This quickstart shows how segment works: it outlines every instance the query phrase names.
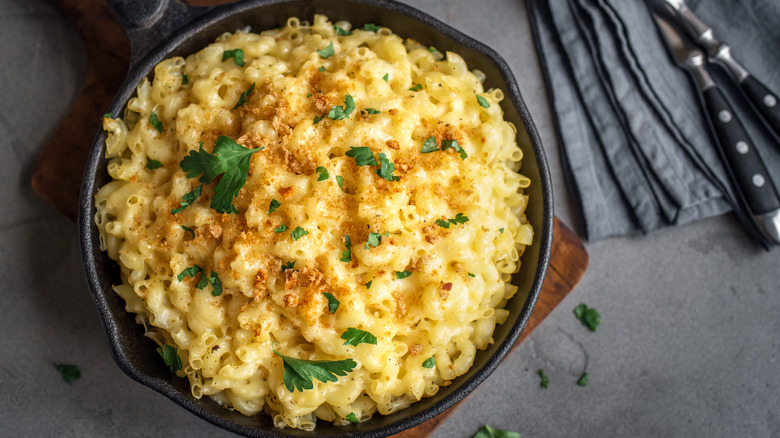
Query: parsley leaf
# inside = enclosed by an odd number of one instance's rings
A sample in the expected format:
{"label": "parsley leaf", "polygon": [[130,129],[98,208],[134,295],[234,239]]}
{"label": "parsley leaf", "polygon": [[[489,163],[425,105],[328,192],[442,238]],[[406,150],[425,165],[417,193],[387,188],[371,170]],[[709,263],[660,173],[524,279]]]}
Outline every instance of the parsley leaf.
{"label": "parsley leaf", "polygon": [[219,278],[217,272],[211,271],[209,276],[207,280],[209,284],[211,284],[213,289],[211,293],[214,296],[220,296],[222,293],[222,284]]}
{"label": "parsley leaf", "polygon": [[201,195],[202,189],[202,185],[200,185],[194,189],[183,196],[179,207],[172,210],[170,214],[178,214],[193,203]]}
{"label": "parsley leaf", "polygon": [[356,424],[359,423],[360,423],[360,421],[356,416],[354,412],[350,412],[345,418],[346,419],[352,423]]}
{"label": "parsley leaf", "polygon": [[71,383],[81,377],[81,371],[77,366],[73,365],[59,364],[55,364],[56,369],[61,373],[63,380],[67,383]]}
{"label": "parsley leaf", "polygon": [[365,146],[357,147],[351,146],[349,151],[347,151],[344,155],[355,158],[357,166],[364,166],[368,165],[373,166],[378,166],[377,161],[369,147],[363,147]]}
{"label": "parsley leaf", "polygon": [[243,105],[253,90],[255,86],[255,85],[254,81],[251,86],[244,92],[240,94],[239,99],[235,106],[231,109],[235,109],[234,110]]}
{"label": "parsley leaf", "polygon": [[379,153],[380,168],[375,171],[379,176],[389,181],[396,181],[400,180],[400,177],[393,175],[395,168],[394,163],[390,162],[386,155],[383,153]]}
{"label": "parsley leaf", "polygon": [[438,51],[435,47],[431,46],[426,49],[431,53],[434,53]]}
{"label": "parsley leaf", "polygon": [[465,223],[469,221],[469,218],[461,213],[458,213],[455,218],[451,219],[449,219],[449,222],[453,224],[461,224]]}
{"label": "parsley leaf", "polygon": [[337,35],[340,36],[347,36],[352,35],[352,31],[348,31],[340,27],[334,25],[334,30],[335,30]]}
{"label": "parsley leaf", "polygon": [[293,269],[296,262],[297,261],[288,261],[287,263],[282,265],[281,270],[282,268],[282,272],[284,272],[287,270]]}
{"label": "parsley leaf", "polygon": [[352,258],[351,257],[351,240],[349,235],[345,235],[345,245],[346,249],[343,253],[341,258],[340,261],[345,262],[351,262]]}
{"label": "parsley leaf", "polygon": [[335,178],[337,181],[338,185],[342,191],[344,191],[343,184],[344,180],[342,176],[337,175]]}
{"label": "parsley leaf", "polygon": [[312,93],[308,93],[306,97],[309,98],[312,96]]}
{"label": "parsley leaf", "polygon": [[300,227],[296,227],[296,229],[292,231],[292,236],[295,241],[304,236],[309,234],[310,233],[303,228],[299,226]]}
{"label": "parsley leaf", "polygon": [[422,365],[425,368],[433,368],[436,364],[435,359],[432,355],[431,357],[425,360]]}
{"label": "parsley leaf", "polygon": [[574,313],[576,317],[580,320],[582,324],[588,327],[591,331],[595,332],[597,328],[601,321],[601,317],[599,313],[593,308],[588,308],[588,306],[584,304],[580,304],[574,309]]}
{"label": "parsley leaf", "polygon": [[320,173],[319,174],[318,181],[323,181],[328,179],[330,175],[329,174],[328,169],[324,167],[320,166],[316,168],[316,172]]}
{"label": "parsley leaf", "polygon": [[179,356],[175,347],[168,345],[163,346],[165,347],[158,347],[156,350],[170,370],[174,374],[182,369],[182,362]]}
{"label": "parsley leaf", "polygon": [[323,294],[326,298],[328,302],[328,308],[331,314],[335,314],[340,304],[339,300],[334,297],[331,293],[324,293]]}
{"label": "parsley leaf", "polygon": [[163,165],[160,161],[151,159],[146,163],[146,168],[152,170],[162,167]]}
{"label": "parsley leaf", "polygon": [[180,283],[187,277],[193,278],[199,273],[203,273],[202,267],[196,264],[192,266],[185,269],[177,275],[177,279]]}
{"label": "parsley leaf", "polygon": [[315,116],[314,119],[313,123],[314,125],[318,124],[321,120],[325,118],[325,116],[323,115],[318,115],[320,116]]}
{"label": "parsley leaf", "polygon": [[366,289],[370,289],[370,288],[372,284],[373,280],[370,281],[365,284]]}
{"label": "parsley leaf", "polygon": [[377,338],[372,334],[366,331],[361,330],[353,327],[350,327],[341,335],[341,339],[344,339],[346,342],[342,345],[350,345],[357,346],[362,343],[365,343],[375,345],[377,344]]}
{"label": "parsley leaf", "polygon": [[344,101],[344,106],[333,106],[327,115],[330,118],[334,120],[342,120],[348,118],[350,114],[354,111],[356,107],[354,98],[350,94],[346,94]]}
{"label": "parsley leaf", "polygon": [[163,127],[161,122],[154,111],[152,111],[149,117],[149,121],[152,125],[158,132],[158,133],[162,133],[163,131]]}
{"label": "parsley leaf", "polygon": [[505,229],[504,228],[500,228],[499,231],[502,235],[503,234]]}
{"label": "parsley leaf", "polygon": [[361,110],[361,114],[366,113],[372,115],[381,113],[382,112],[373,108],[367,108],[363,110]]}
{"label": "parsley leaf", "polygon": [[588,385],[589,381],[589,376],[587,372],[584,372],[581,376],[576,383],[577,383],[577,385],[584,387]]}
{"label": "parsley leaf", "polygon": [[324,59],[325,59],[333,55],[335,52],[332,41],[326,48],[320,50],[315,51]]}
{"label": "parsley leaf", "polygon": [[186,85],[189,84],[188,74],[183,74],[182,77],[182,85]]}
{"label": "parsley leaf", "polygon": [[275,350],[273,350],[276,355],[282,358],[284,366],[284,382],[288,391],[292,392],[296,389],[300,391],[313,389],[313,380],[316,379],[322,382],[334,382],[338,380],[336,376],[346,376],[347,372],[352,371],[357,365],[355,361],[351,359],[336,361],[317,360],[315,361],[298,359],[282,355]]}
{"label": "parsley leaf", "polygon": [[476,98],[479,105],[484,108],[488,108],[490,107],[490,103],[487,100],[487,99],[482,96],[478,95],[476,95]]}
{"label": "parsley leaf", "polygon": [[386,73],[382,78],[385,82],[389,82],[389,73]]}
{"label": "parsley leaf", "polygon": [[285,224],[283,224],[274,230],[275,233],[282,233],[288,230],[288,226]]}
{"label": "parsley leaf", "polygon": [[544,373],[543,369],[539,369],[538,371],[538,375],[539,375],[541,379],[540,382],[541,387],[546,388],[548,388],[549,380],[548,376]]}
{"label": "parsley leaf", "polygon": [[365,244],[365,249],[369,249],[369,245],[375,247],[377,247],[380,243],[381,245],[382,236],[380,233],[376,233],[370,232],[368,238],[368,239]]}
{"label": "parsley leaf", "polygon": [[444,151],[448,148],[452,148],[453,149],[460,154],[461,159],[464,160],[468,157],[468,155],[465,150],[461,147],[457,141],[458,140],[442,140],[441,145],[441,150]]}
{"label": "parsley leaf", "polygon": [[226,50],[223,52],[222,61],[225,61],[231,58],[233,58],[234,63],[238,66],[241,67],[245,65],[244,57],[244,53],[242,49],[236,49],[232,50]]}
{"label": "parsley leaf", "polygon": [[436,224],[443,228],[449,229],[450,224],[448,221],[440,219],[436,219]]}
{"label": "parsley leaf", "polygon": [[326,70],[324,66],[322,66],[318,68],[318,71],[323,72]]}
{"label": "parsley leaf", "polygon": [[422,90],[422,85],[418,83],[416,83],[413,87],[409,88],[409,91],[414,91],[414,92]]}
{"label": "parsley leaf", "polygon": [[181,228],[186,232],[187,232],[191,233],[193,240],[195,237],[195,231],[187,226],[181,225]]}
{"label": "parsley leaf", "polygon": [[281,203],[275,199],[272,199],[270,203],[269,208],[267,214],[271,215],[270,214],[281,206]]}
{"label": "parsley leaf", "polygon": [[103,118],[109,118],[113,119],[114,118],[113,113],[109,112],[104,114]]}
{"label": "parsley leaf", "polygon": [[468,273],[468,274],[470,277],[474,277],[475,279],[476,275],[472,273]]}
{"label": "parsley leaf", "polygon": [[412,274],[412,272],[404,270],[405,271],[396,271],[397,280],[398,279],[402,279],[408,277]]}
{"label": "parsley leaf", "polygon": [[479,429],[475,435],[471,438],[521,438],[520,434],[514,431],[510,431],[494,428],[488,425],[484,425],[483,427]]}
{"label": "parsley leaf", "polygon": [[237,195],[247,180],[250,164],[251,156],[262,149],[249,149],[242,146],[223,134],[217,139],[214,151],[210,154],[204,150],[201,143],[199,152],[193,151],[180,162],[181,169],[187,173],[187,178],[193,178],[202,173],[199,182],[208,184],[221,175],[223,176],[215,188],[210,207],[221,213],[235,213],[239,211],[232,205],[232,201]]}
{"label": "parsley leaf", "polygon": [[431,137],[424,141],[423,146],[421,150],[421,153],[429,153],[434,152],[439,150],[437,144],[436,139],[433,135]]}
{"label": "parsley leaf", "polygon": [[362,30],[371,31],[375,32],[379,30],[380,28],[381,27],[377,25],[372,23],[368,23],[363,26]]}

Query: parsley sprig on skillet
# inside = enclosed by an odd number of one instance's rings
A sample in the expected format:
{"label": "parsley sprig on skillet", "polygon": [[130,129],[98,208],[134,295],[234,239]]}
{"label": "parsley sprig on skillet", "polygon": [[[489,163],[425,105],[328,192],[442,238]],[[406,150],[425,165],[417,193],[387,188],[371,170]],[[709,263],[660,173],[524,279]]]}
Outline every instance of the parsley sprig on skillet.
{"label": "parsley sprig on skillet", "polygon": [[336,376],[346,376],[347,372],[351,372],[358,364],[352,359],[347,359],[339,361],[315,360],[306,360],[294,358],[282,355],[275,350],[275,354],[282,358],[284,366],[284,383],[289,392],[308,390],[313,389],[313,380],[316,379],[322,382],[334,382],[338,380]]}

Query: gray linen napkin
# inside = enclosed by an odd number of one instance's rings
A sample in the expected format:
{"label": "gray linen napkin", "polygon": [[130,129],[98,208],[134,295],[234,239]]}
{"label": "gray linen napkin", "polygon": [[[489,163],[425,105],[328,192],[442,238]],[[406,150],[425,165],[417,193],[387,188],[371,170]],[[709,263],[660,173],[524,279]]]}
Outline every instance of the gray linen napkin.
{"label": "gray linen napkin", "polygon": [[[663,44],[645,4],[639,0],[527,0],[538,51],[545,73],[556,120],[562,159],[569,187],[578,201],[587,238],[591,240],[640,232],[649,233],[664,227],[724,213],[734,206],[743,220],[746,214],[732,188],[701,109],[699,99],[689,75],[676,67]],[[706,2],[691,0],[688,5],[712,26],[717,36],[730,43],[738,57],[757,77],[774,90],[780,89],[780,51],[780,2],[773,0],[710,0]],[[780,181],[780,150],[773,145],[777,143],[756,119],[745,101],[723,72],[716,72],[716,78],[742,117],[769,168],[776,183]]]}

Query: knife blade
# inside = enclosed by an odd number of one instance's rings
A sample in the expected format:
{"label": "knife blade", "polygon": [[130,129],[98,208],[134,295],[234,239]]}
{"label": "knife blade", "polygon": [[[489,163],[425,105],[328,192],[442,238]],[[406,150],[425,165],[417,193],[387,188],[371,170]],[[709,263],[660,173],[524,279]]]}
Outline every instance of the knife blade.
{"label": "knife blade", "polygon": [[705,54],[682,34],[667,20],[653,11],[653,17],[664,40],[680,67],[684,67],[693,74],[705,104],[705,109],[733,183],[744,199],[750,211],[754,224],[769,243],[780,245],[780,198],[771,180],[768,170],[750,138],[732,107],[708,72]]}
{"label": "knife blade", "polygon": [[[730,46],[716,38],[712,29],[695,15],[693,11],[689,8],[684,0],[662,0],[674,10],[683,24],[683,28],[691,37],[705,48],[711,58],[721,63],[736,81],[751,103],[777,137],[780,138],[780,101],[777,94],[772,92],[769,88],[757,79],[740,63],[732,55]],[[780,147],[780,142],[776,146]]]}

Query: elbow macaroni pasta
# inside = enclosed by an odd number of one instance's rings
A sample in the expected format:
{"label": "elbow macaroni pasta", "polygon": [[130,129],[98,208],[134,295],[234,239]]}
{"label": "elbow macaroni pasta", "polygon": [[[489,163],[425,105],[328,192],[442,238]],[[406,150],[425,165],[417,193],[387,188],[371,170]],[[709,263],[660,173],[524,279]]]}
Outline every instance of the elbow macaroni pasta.
{"label": "elbow macaroni pasta", "polygon": [[[404,40],[385,27],[375,31],[355,29],[341,37],[326,17],[317,15],[311,24],[290,17],[285,27],[257,34],[239,31],[222,35],[216,42],[189,57],[166,59],[156,66],[153,80],[143,79],[121,118],[105,118],[107,167],[112,180],[95,195],[101,248],[121,266],[122,283],[114,288],[157,344],[175,346],[184,366],[178,375],[188,377],[194,397],[208,396],[247,415],[270,413],[276,426],[313,430],[318,419],[346,425],[350,412],[363,422],[375,413],[390,414],[430,395],[469,369],[477,351],[492,342],[493,329],[508,318],[504,306],[517,290],[509,281],[534,233],[525,216],[527,178],[518,173],[522,153],[516,144],[514,127],[503,120],[501,90],[483,90],[481,72],[471,71],[460,56],[427,49],[412,40]],[[198,186],[197,178],[188,179],[178,163],[201,144],[209,152],[221,134],[259,152],[252,154],[247,182],[233,201],[239,214],[220,214],[208,207],[215,183],[203,185],[203,194],[184,210],[172,215],[184,196]],[[312,360],[355,360],[356,368],[331,384],[314,380],[314,389],[290,392],[284,385],[282,360],[272,350],[290,357]],[[374,166],[357,166],[355,159],[344,154],[353,146],[365,146],[393,162],[398,182],[379,177]],[[219,275],[224,293],[214,297],[211,286],[197,288],[198,275],[178,280],[180,272],[196,264]],[[376,335],[378,344],[345,345],[340,335],[352,326]],[[357,109],[342,121],[324,117],[333,106],[344,105],[346,95],[353,96]],[[441,150],[443,140],[455,140],[468,156],[463,159],[455,148],[421,154],[422,144],[432,136]],[[222,56],[226,50],[242,49],[245,66]],[[335,314],[329,313],[326,291],[341,302]],[[347,234],[351,240],[351,262],[341,261]],[[464,223],[436,224],[460,213],[469,219]],[[296,240],[289,233],[298,226],[309,232]],[[325,58],[316,51],[333,44],[334,54]],[[383,236],[377,246],[367,244],[371,232]],[[160,133],[149,120],[153,112],[163,126]],[[319,181],[317,167],[326,167],[330,177]],[[254,89],[241,106],[236,104],[253,83]],[[159,160],[161,168],[147,169],[148,160]],[[269,214],[269,205],[275,198],[281,205]],[[429,357],[436,360],[432,369],[422,366]],[[337,27],[350,30],[349,22],[336,22]],[[287,232],[274,232],[284,223]]]}

